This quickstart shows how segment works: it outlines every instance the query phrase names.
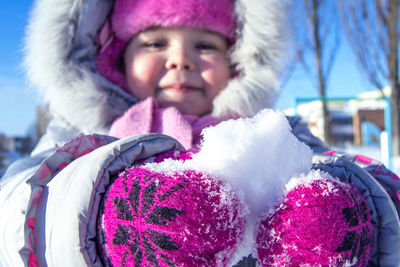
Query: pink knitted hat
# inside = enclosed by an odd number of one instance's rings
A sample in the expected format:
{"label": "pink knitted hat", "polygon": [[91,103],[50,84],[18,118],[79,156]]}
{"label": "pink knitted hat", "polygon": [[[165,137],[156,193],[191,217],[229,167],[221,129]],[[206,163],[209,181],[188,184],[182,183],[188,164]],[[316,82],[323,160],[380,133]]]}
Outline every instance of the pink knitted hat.
{"label": "pink knitted hat", "polygon": [[258,230],[256,247],[258,258],[263,266],[350,266],[367,266],[372,242],[372,227],[369,210],[365,201],[359,192],[352,186],[333,179],[317,179],[308,184],[301,183],[287,193],[283,202],[278,208],[275,213],[263,219]]}
{"label": "pink knitted hat", "polygon": [[[101,248],[104,262],[111,266],[225,266],[229,263],[244,232],[245,219],[243,214],[243,205],[235,193],[223,183],[202,173],[192,171],[164,174],[154,172],[144,168],[126,169],[113,183],[108,189],[100,215],[99,226],[103,240]],[[191,156],[186,153],[182,153],[183,159]]]}
{"label": "pink knitted hat", "polygon": [[116,0],[112,17],[112,25],[117,37],[124,41],[129,41],[133,35],[141,31],[150,27],[157,26],[169,27],[174,26],[187,26],[205,29],[220,33],[220,34],[229,38],[234,38],[234,32],[233,0],[134,0]]}
{"label": "pink knitted hat", "polygon": [[150,27],[159,26],[165,27],[180,26],[189,26],[214,31],[224,36],[233,42],[235,35],[234,0],[116,0],[114,6],[111,16],[111,22],[107,21],[98,34],[97,41],[101,49],[97,59],[97,66],[99,71],[104,77],[126,89],[125,79],[122,73],[116,67],[121,53],[131,38],[137,33]]}

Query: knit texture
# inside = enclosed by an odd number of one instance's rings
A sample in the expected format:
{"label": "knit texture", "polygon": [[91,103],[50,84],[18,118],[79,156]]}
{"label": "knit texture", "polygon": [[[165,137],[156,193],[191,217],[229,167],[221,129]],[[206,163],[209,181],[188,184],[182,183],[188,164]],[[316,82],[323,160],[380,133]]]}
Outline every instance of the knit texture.
{"label": "knit texture", "polygon": [[256,248],[259,259],[263,266],[342,266],[346,264],[353,266],[367,266],[371,247],[372,233],[372,227],[370,217],[370,212],[365,201],[359,192],[352,186],[333,179],[317,179],[308,184],[300,183],[286,194],[284,201],[278,208],[275,213],[263,219],[258,230]]}
{"label": "knit texture", "polygon": [[224,266],[229,262],[244,231],[245,220],[242,212],[243,206],[234,192],[221,182],[195,171],[187,171],[180,173],[167,174],[155,173],[143,168],[125,170],[113,183],[106,194],[100,224],[104,244],[103,251],[105,262],[113,266]]}
{"label": "knit texture", "polygon": [[120,117],[115,120],[112,124],[109,131],[109,135],[119,138],[124,138],[129,136],[147,133],[161,133],[172,137],[179,141],[184,147],[188,149],[200,143],[201,139],[201,133],[202,129],[219,123],[222,119],[216,119],[209,115],[201,117],[190,115],[182,115],[176,107],[159,108],[154,97],[149,97],[133,106],[129,109]]}
{"label": "knit texture", "polygon": [[128,0],[117,0],[115,4],[112,19],[112,25],[117,37],[122,40],[127,41],[135,34],[140,31],[150,27],[160,26],[164,27],[179,26],[187,26],[211,30],[229,38],[233,38],[235,25],[234,10],[234,0],[138,0],[134,1]]}

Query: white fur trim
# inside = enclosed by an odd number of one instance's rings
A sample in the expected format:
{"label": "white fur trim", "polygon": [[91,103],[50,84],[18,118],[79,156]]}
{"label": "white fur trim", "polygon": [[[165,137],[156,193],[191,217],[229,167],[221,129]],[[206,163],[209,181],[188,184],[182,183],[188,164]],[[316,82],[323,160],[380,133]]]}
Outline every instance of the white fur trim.
{"label": "white fur trim", "polygon": [[272,108],[274,105],[279,92],[279,84],[277,74],[280,68],[281,40],[281,24],[283,20],[280,0],[237,0],[235,9],[237,17],[237,32],[238,36],[237,41],[232,50],[231,60],[239,72],[239,76],[231,81],[227,86],[214,101],[214,108],[213,113],[217,116],[223,116],[229,114],[234,114],[242,116],[250,116],[254,115],[259,111],[265,108]]}
{"label": "white fur trim", "polygon": [[[37,0],[27,29],[25,65],[33,82],[42,92],[52,111],[62,117],[73,126],[79,129],[84,133],[106,133],[112,121],[124,113],[137,100],[104,78],[97,73],[95,64],[97,49],[95,42],[95,32],[101,27],[112,4],[112,0]],[[237,40],[232,50],[231,60],[235,65],[240,74],[229,82],[227,86],[215,99],[213,114],[219,117],[231,114],[242,116],[250,116],[265,108],[273,107],[279,90],[277,74],[279,70],[279,60],[281,45],[280,35],[281,31],[282,13],[279,0],[236,0],[235,7],[237,15]]]}
{"label": "white fur trim", "polygon": [[[74,0],[38,0],[35,5],[27,32],[25,65],[28,69],[28,73],[35,85],[39,88],[50,105],[51,111],[61,116],[73,126],[79,129],[84,133],[107,133],[110,122],[123,113],[136,100],[97,74],[95,67],[96,52],[94,29],[98,29],[102,24],[87,23],[83,20],[103,21],[110,7],[110,2],[94,0],[90,1]],[[76,28],[81,24],[85,24],[86,28]],[[93,12],[94,7],[97,12]]]}

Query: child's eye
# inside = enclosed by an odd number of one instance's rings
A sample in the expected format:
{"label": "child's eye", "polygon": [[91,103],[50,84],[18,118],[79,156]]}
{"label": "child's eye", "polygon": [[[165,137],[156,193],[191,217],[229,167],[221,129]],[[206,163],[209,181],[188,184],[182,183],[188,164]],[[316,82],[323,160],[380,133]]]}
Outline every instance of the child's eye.
{"label": "child's eye", "polygon": [[195,45],[196,49],[203,50],[215,50],[218,48],[215,45],[207,43],[198,43]]}
{"label": "child's eye", "polygon": [[156,49],[164,48],[166,45],[166,43],[161,41],[156,41],[154,42],[147,42],[143,44],[144,47]]}

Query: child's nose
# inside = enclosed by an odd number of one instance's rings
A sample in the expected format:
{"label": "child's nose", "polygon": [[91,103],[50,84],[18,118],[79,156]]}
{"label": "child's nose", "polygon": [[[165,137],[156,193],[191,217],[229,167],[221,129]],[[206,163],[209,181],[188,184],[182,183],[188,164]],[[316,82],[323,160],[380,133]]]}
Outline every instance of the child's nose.
{"label": "child's nose", "polygon": [[169,57],[166,62],[166,68],[169,69],[175,69],[193,71],[195,68],[195,64],[193,60],[184,52],[177,52],[179,53],[174,53],[170,56]]}

